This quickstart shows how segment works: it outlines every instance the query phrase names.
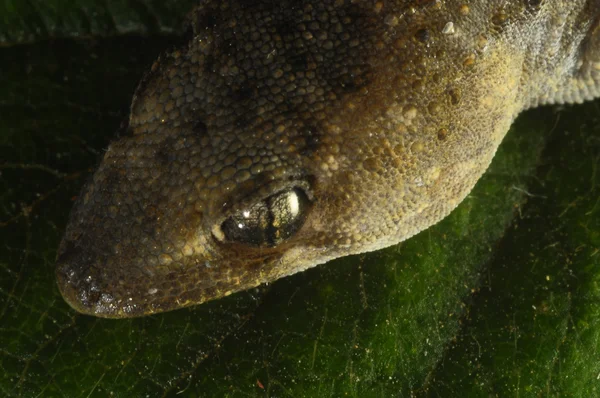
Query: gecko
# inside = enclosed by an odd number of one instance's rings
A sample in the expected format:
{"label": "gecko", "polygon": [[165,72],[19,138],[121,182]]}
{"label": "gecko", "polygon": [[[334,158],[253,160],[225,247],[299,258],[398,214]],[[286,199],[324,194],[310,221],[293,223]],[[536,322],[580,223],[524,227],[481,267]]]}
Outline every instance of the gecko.
{"label": "gecko", "polygon": [[75,201],[65,233],[57,253],[56,274],[59,290],[68,304],[80,313],[109,318],[137,317],[200,304],[288,276],[339,257],[381,249],[399,243],[445,218],[467,195],[485,171],[514,119],[522,111],[539,105],[579,103],[600,96],[600,0],[203,0],[186,17],[189,30],[183,45],[160,56],[139,83],[133,97],[128,118],[106,150],[99,165]]}

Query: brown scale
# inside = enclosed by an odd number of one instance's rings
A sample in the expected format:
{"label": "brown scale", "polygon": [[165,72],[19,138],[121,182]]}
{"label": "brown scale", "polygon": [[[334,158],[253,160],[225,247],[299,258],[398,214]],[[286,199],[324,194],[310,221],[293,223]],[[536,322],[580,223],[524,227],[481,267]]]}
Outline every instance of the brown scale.
{"label": "brown scale", "polygon": [[594,0],[327,0],[283,1],[208,0],[189,14],[190,34],[186,45],[158,59],[140,83],[133,98],[129,122],[111,144],[99,166],[77,200],[59,251],[56,272],[61,293],[73,308],[86,314],[118,318],[140,316],[198,304],[289,275],[337,257],[374,250],[400,242],[442,219],[460,203],[484,171],[513,120],[523,109],[540,104],[582,102],[600,95],[599,3]]}

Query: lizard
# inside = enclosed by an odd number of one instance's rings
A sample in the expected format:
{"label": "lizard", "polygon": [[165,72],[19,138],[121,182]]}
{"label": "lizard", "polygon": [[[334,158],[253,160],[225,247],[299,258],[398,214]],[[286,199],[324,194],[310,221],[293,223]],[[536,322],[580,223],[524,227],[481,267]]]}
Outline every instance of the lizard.
{"label": "lizard", "polygon": [[199,304],[267,283],[339,257],[380,249],[401,242],[445,218],[466,196],[486,169],[514,119],[522,111],[539,105],[578,103],[600,96],[600,0],[203,0],[188,15],[189,34],[183,45],[160,56],[139,83],[132,100],[129,117],[107,149],[99,165],[75,201],[65,233],[57,253],[56,276],[61,295],[76,311],[100,317],[125,318],[153,314]]}

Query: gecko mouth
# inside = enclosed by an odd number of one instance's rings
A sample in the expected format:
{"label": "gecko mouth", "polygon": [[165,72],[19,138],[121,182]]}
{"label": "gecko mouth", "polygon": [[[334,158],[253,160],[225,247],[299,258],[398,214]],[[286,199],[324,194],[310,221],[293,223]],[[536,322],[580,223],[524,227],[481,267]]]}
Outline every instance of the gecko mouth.
{"label": "gecko mouth", "polygon": [[277,253],[254,258],[247,258],[248,248],[240,246],[238,255],[245,259],[245,263],[227,267],[220,261],[203,258],[175,261],[165,265],[152,266],[125,255],[113,255],[97,246],[91,248],[90,239],[85,233],[75,241],[63,240],[57,258],[56,277],[59,290],[65,301],[74,309],[83,314],[106,318],[131,318],[168,311],[226,296],[237,291],[256,286],[264,282],[263,273],[268,266],[276,263]]}

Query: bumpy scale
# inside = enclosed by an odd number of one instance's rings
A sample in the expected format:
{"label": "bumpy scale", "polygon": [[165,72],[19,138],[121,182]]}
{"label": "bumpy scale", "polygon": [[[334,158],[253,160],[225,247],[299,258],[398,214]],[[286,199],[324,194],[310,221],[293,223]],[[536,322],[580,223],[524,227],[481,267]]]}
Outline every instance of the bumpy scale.
{"label": "bumpy scale", "polygon": [[58,286],[69,305],[81,312],[103,317],[131,317],[167,311],[215,299],[295,273],[337,257],[374,250],[400,242],[442,219],[460,203],[484,172],[513,120],[522,110],[541,104],[582,102],[600,95],[600,0],[206,0],[189,15],[193,33],[187,45],[158,59],[140,84],[133,99],[129,122],[106,152],[100,165],[77,199],[57,257]]}

